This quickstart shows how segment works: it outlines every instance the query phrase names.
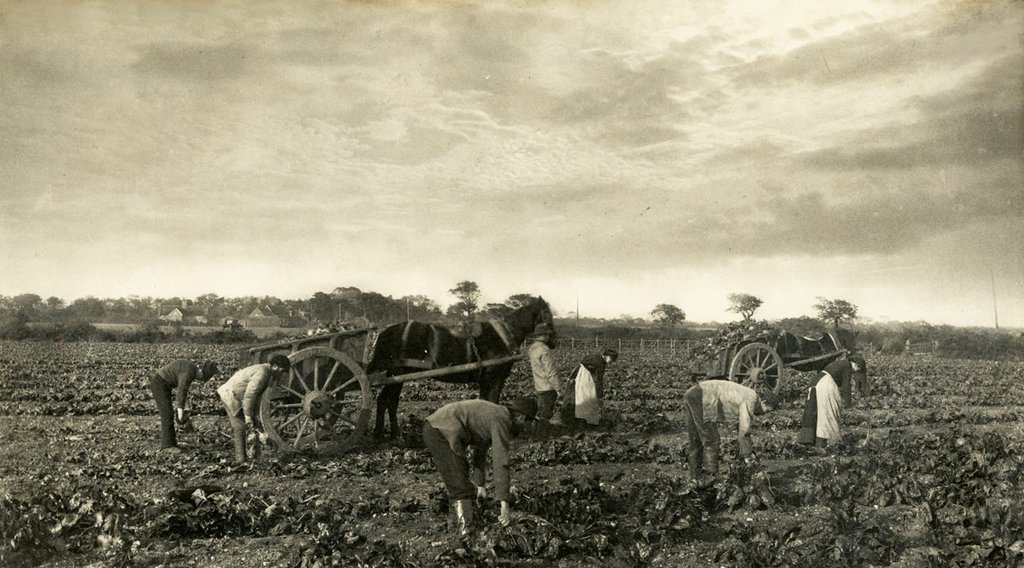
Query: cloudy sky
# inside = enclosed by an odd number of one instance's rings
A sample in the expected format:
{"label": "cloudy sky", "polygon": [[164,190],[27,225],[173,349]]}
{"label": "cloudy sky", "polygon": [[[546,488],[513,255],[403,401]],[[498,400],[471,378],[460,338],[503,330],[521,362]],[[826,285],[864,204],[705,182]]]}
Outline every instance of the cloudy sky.
{"label": "cloudy sky", "polygon": [[991,325],[1024,326],[1024,6],[1019,2],[884,1],[504,2],[239,1],[73,2],[4,1],[0,14],[0,293],[64,297],[267,295],[298,299],[343,285],[394,295],[425,294],[446,306],[454,299],[446,292],[461,280],[477,281],[487,302],[518,293],[543,294],[563,315],[579,306],[583,316],[648,315],[657,303],[675,303],[694,321],[728,321],[727,293],[750,292],[765,300],[759,317],[811,315],[817,297],[847,299],[868,319]]}

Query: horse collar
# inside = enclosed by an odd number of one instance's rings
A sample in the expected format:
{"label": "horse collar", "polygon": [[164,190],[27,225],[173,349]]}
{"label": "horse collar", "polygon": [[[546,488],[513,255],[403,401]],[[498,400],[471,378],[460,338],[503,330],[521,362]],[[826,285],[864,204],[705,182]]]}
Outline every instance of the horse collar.
{"label": "horse collar", "polygon": [[516,347],[513,343],[507,325],[503,320],[497,319],[491,319],[490,322],[492,326],[503,342],[510,353],[516,352]]}

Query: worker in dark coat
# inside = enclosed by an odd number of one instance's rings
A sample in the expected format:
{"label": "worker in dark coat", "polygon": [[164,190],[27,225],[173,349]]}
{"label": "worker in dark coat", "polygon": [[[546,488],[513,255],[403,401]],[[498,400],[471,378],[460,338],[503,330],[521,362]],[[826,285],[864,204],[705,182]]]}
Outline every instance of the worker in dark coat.
{"label": "worker in dark coat", "polygon": [[[586,356],[582,359],[580,365],[573,371],[572,378],[567,381],[563,390],[562,405],[560,415],[561,422],[568,426],[586,424],[596,425],[600,421],[605,388],[605,373],[608,364],[615,362],[618,357],[618,352],[613,349],[606,349],[601,353],[593,353]],[[588,375],[591,385],[587,383]],[[577,397],[578,390],[582,396]],[[588,397],[592,392],[593,398]]]}
{"label": "worker in dark coat", "polygon": [[829,374],[838,386],[844,406],[851,407],[853,403],[852,398],[853,385],[856,381],[858,394],[866,396],[868,390],[866,376],[866,364],[862,356],[858,355],[851,356],[833,361],[824,368],[822,372]]}
{"label": "worker in dark coat", "polygon": [[[828,365],[820,372],[818,381],[807,393],[798,442],[807,445],[814,444],[815,448],[823,449],[830,443],[838,442],[840,438],[842,408],[852,405],[851,383],[853,379],[866,386],[866,361],[859,355],[852,356],[834,361]],[[859,389],[861,394],[866,394],[863,390]]]}
{"label": "worker in dark coat", "polygon": [[[177,453],[182,450],[177,446],[175,422],[183,426],[190,423],[189,409],[187,399],[191,384],[196,381],[206,382],[220,371],[213,361],[205,361],[198,365],[186,359],[177,359],[159,368],[150,379],[150,388],[160,416],[160,450]],[[171,393],[176,390],[176,395]]]}
{"label": "worker in dark coat", "polygon": [[742,458],[751,455],[752,449],[749,437],[753,417],[776,408],[776,397],[768,390],[762,398],[754,389],[726,380],[705,380],[689,388],[684,395],[688,438],[688,461],[691,478],[696,479],[705,471],[714,476],[719,472],[719,448],[720,442],[719,423],[738,422],[738,453]]}
{"label": "worker in dark coat", "polygon": [[473,498],[487,495],[484,487],[487,450],[490,450],[493,474],[494,498],[500,502],[499,522],[504,526],[510,522],[509,496],[510,488],[510,439],[521,431],[523,420],[532,421],[536,414],[536,400],[532,398],[519,398],[508,407],[480,399],[467,400],[446,404],[425,419],[423,426],[423,439],[444,482],[455,516],[460,535],[466,535],[473,521]]}

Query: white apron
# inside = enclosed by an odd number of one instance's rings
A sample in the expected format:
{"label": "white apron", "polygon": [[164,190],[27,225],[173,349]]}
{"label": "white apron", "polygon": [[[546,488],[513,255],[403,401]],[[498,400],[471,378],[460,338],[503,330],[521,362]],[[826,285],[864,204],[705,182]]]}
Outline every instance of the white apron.
{"label": "white apron", "polygon": [[581,364],[575,377],[575,417],[584,420],[593,425],[599,424],[601,415],[600,403],[597,397],[595,382],[591,373]]}
{"label": "white apron", "polygon": [[840,437],[840,421],[842,405],[840,392],[831,374],[825,373],[815,386],[816,397],[817,417],[816,428],[816,437],[827,439],[831,441],[837,441]]}

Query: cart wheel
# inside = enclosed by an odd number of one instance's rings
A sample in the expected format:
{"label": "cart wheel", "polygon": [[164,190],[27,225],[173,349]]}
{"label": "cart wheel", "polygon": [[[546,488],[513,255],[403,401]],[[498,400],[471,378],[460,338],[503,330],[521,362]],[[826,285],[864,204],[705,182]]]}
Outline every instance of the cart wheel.
{"label": "cart wheel", "polygon": [[275,387],[266,390],[261,401],[260,415],[268,436],[277,447],[292,451],[315,447],[327,441],[340,443],[342,447],[348,449],[358,444],[366,433],[373,399],[366,374],[360,365],[344,353],[328,347],[312,347],[297,351],[289,356],[291,367],[288,373]]}
{"label": "cart wheel", "polygon": [[782,359],[774,349],[765,343],[755,342],[742,347],[733,358],[729,370],[729,379],[735,382],[740,382],[744,385],[756,390],[758,386],[765,385],[777,394],[785,377],[785,369]]}

